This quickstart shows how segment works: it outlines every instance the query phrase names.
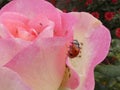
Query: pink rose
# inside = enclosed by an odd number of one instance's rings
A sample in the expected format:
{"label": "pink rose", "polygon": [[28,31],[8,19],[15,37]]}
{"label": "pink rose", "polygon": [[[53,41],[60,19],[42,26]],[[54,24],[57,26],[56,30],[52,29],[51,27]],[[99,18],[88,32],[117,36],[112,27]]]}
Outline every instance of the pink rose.
{"label": "pink rose", "polygon": [[[62,90],[68,89],[71,90],[94,90],[94,67],[98,64],[104,59],[108,52],[111,38],[108,29],[102,25],[102,23],[91,15],[87,13],[83,12],[78,12],[64,13],[56,8],[51,4],[43,0],[13,0],[3,7],[0,11],[0,48],[1,46],[0,53],[0,88],[3,90]],[[68,53],[72,41],[76,39],[79,43],[83,43],[80,46],[80,52],[78,56],[74,58],[69,58]]]}

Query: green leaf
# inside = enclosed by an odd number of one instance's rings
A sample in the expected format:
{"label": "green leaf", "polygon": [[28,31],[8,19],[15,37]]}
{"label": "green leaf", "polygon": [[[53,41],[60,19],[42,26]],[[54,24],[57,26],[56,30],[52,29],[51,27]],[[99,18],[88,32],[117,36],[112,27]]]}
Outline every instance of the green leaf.
{"label": "green leaf", "polygon": [[113,65],[98,65],[95,70],[96,71],[102,73],[102,74],[107,76],[110,77],[119,77],[120,75],[120,65],[115,65],[117,66]]}

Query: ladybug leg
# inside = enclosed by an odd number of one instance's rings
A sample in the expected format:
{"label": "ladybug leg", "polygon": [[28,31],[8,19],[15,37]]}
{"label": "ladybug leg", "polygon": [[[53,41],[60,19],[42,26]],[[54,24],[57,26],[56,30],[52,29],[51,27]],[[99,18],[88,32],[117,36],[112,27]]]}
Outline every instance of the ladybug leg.
{"label": "ladybug leg", "polygon": [[80,45],[83,46],[83,44],[84,43],[80,42]]}

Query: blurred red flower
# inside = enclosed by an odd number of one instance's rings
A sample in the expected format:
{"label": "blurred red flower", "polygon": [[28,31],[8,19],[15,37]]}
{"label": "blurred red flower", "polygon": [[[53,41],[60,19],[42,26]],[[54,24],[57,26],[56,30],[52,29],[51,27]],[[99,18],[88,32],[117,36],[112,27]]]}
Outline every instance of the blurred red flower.
{"label": "blurred red flower", "polygon": [[117,3],[119,1],[117,0],[111,0],[113,4],[114,3]]}
{"label": "blurred red flower", "polygon": [[67,10],[65,9],[61,10],[64,12],[67,12]]}
{"label": "blurred red flower", "polygon": [[87,0],[85,4],[87,6],[90,4],[92,4],[93,0]]}
{"label": "blurred red flower", "polygon": [[56,0],[47,0],[50,2],[54,5],[56,5]]}
{"label": "blurred red flower", "polygon": [[98,12],[93,12],[91,13],[94,17],[99,18],[99,16],[100,16]]}
{"label": "blurred red flower", "polygon": [[114,12],[105,12],[105,19],[108,21],[112,20],[115,14]]}
{"label": "blurred red flower", "polygon": [[72,9],[73,12],[74,10],[74,12],[79,10],[75,7],[75,8]]}
{"label": "blurred red flower", "polygon": [[115,33],[118,38],[120,38],[120,28],[117,28]]}
{"label": "blurred red flower", "polygon": [[72,1],[70,0],[66,0],[66,3],[70,3]]}

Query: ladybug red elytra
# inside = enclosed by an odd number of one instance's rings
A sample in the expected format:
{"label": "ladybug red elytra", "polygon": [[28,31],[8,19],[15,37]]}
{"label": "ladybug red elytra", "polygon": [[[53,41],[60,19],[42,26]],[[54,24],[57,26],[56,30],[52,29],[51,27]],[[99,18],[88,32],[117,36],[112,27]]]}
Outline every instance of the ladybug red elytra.
{"label": "ladybug red elytra", "polygon": [[80,46],[78,41],[77,40],[73,40],[72,44],[70,46],[68,51],[68,55],[70,58],[74,58],[74,57],[78,56],[78,55],[80,52]]}

